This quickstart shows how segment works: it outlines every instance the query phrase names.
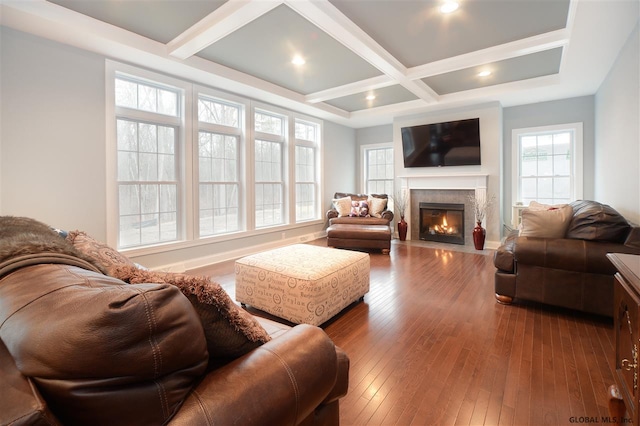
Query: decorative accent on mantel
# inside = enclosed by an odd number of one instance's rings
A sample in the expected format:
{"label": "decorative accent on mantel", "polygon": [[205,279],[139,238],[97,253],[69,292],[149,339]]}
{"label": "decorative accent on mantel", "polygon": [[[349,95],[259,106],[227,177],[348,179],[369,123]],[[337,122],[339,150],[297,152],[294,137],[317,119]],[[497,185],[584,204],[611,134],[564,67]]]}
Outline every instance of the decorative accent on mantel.
{"label": "decorative accent on mantel", "polygon": [[[400,183],[400,191],[406,191],[409,195],[409,205],[411,205],[411,190],[417,189],[440,190],[474,190],[476,196],[486,197],[488,182],[488,174],[438,174],[436,175],[414,175],[398,176]],[[409,227],[406,238],[411,239],[412,231],[412,226],[420,226],[412,222],[411,215],[411,209],[407,209],[405,217]]]}

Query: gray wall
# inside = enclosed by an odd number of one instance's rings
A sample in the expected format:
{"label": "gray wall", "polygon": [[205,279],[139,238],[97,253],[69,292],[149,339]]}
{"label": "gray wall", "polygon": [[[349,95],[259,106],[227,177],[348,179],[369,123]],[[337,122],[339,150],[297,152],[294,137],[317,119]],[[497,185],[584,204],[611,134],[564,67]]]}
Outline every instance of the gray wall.
{"label": "gray wall", "polygon": [[582,122],[583,126],[583,199],[594,199],[594,156],[595,138],[594,95],[575,98],[504,108],[503,113],[503,139],[504,143],[503,160],[503,194],[504,198],[503,209],[503,216],[506,223],[511,223],[511,207],[513,203],[512,194],[515,169],[512,165],[513,146],[512,131],[514,129]]}
{"label": "gray wall", "polygon": [[0,195],[3,214],[35,217],[52,225],[71,229],[82,229],[104,241],[106,232],[105,98],[105,82],[104,59],[96,55],[2,27],[2,47],[0,60],[2,64],[1,129],[2,171]]}
{"label": "gray wall", "polygon": [[638,24],[625,45],[608,75],[595,96],[595,130],[597,142],[595,152],[595,198],[604,203],[611,205],[629,220],[640,225],[640,71],[640,24]]}
{"label": "gray wall", "polygon": [[[0,61],[2,65],[0,111],[2,126],[0,137],[0,214],[28,216],[54,226],[70,230],[82,229],[100,241],[106,241],[106,152],[105,57],[3,27],[0,34],[2,42]],[[304,226],[296,226],[275,232],[257,233],[207,244],[187,244],[180,249],[134,257],[140,263],[152,268],[171,267],[175,270],[197,266],[200,259],[202,263],[241,255],[248,250],[259,250],[268,245],[301,240],[323,233],[325,222]],[[340,125],[324,122],[324,163],[325,171],[323,211],[329,206],[334,191],[355,189],[355,130]]]}
{"label": "gray wall", "polygon": [[325,196],[323,206],[327,209],[331,207],[333,196],[336,192],[356,192],[357,184],[355,166],[358,160],[355,140],[356,130],[330,122],[324,122],[324,141],[325,145],[324,156],[324,178]]}

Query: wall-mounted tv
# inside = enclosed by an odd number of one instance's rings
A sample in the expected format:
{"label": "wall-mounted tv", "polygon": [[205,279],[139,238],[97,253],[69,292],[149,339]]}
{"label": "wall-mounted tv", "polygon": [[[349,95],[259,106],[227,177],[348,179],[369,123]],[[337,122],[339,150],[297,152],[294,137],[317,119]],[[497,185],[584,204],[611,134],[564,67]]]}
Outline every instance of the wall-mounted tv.
{"label": "wall-mounted tv", "polygon": [[448,166],[481,165],[479,118],[469,119],[401,128],[404,162],[405,168],[414,167],[437,167]]}

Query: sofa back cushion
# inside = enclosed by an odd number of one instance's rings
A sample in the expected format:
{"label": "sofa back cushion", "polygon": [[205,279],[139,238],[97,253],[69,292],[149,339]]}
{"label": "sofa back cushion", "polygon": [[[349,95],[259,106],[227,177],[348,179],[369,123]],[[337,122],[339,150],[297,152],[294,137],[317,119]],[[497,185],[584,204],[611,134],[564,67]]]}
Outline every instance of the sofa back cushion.
{"label": "sofa back cushion", "polygon": [[595,201],[581,200],[570,203],[574,213],[566,234],[566,238],[624,243],[631,228],[627,220],[613,208]]}
{"label": "sofa back cushion", "polygon": [[166,284],[127,285],[120,280],[74,266],[59,264],[43,264],[25,267],[4,276],[0,282],[0,335],[21,373],[35,383],[56,416],[64,424],[119,425],[163,424],[174,414],[196,381],[206,370],[208,358],[204,334],[200,320],[187,299],[176,287]]}

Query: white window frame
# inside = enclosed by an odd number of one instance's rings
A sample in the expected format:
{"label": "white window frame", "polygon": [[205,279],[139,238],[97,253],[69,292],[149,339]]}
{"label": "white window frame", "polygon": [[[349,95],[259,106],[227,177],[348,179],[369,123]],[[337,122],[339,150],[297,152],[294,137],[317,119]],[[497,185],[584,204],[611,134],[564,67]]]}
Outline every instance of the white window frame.
{"label": "white window frame", "polygon": [[[107,233],[106,243],[116,248],[118,244],[118,222],[119,216],[118,197],[117,150],[115,91],[115,78],[117,73],[128,75],[135,80],[154,82],[163,85],[179,88],[183,92],[181,121],[177,127],[179,134],[179,162],[177,166],[180,182],[179,226],[181,226],[180,238],[176,241],[122,249],[128,256],[144,256],[237,239],[239,237],[249,237],[323,223],[320,203],[323,198],[322,185],[318,185],[318,219],[296,223],[295,218],[295,169],[295,145],[289,142],[295,139],[295,117],[319,124],[319,136],[317,157],[319,181],[323,179],[324,172],[322,168],[323,150],[323,121],[288,110],[261,103],[250,99],[155,72],[110,60],[105,60],[106,183]],[[243,222],[240,231],[199,237],[199,201],[198,146],[199,128],[197,101],[199,94],[225,101],[244,105],[244,120],[241,132],[241,163],[240,182],[242,193],[240,199]],[[282,224],[258,228],[255,225],[255,181],[253,160],[254,156],[254,108],[286,117],[287,124],[284,133],[287,141],[283,155],[284,204]]]}
{"label": "white window frame", "polygon": [[[394,160],[391,165],[394,167],[393,177],[390,179],[392,188],[394,187],[395,177],[395,153],[393,147],[393,141],[388,143],[384,143],[372,144],[361,145],[361,189],[360,193],[368,193],[368,152],[373,150],[384,149],[391,149],[394,156]],[[388,197],[393,197],[393,193],[391,193],[386,195],[390,196]]]}
{"label": "white window frame", "polygon": [[520,141],[521,137],[531,135],[537,135],[549,133],[559,133],[565,131],[569,131],[573,133],[572,149],[572,157],[571,196],[572,200],[580,200],[583,196],[583,123],[581,122],[516,129],[512,129],[512,199],[515,206],[518,203],[522,202],[521,193],[520,159],[521,155],[520,148]]}
{"label": "white window frame", "polygon": [[189,180],[188,171],[182,166],[183,160],[191,157],[191,142],[192,138],[191,129],[188,125],[191,119],[191,109],[187,107],[192,99],[191,85],[180,80],[150,71],[106,60],[106,81],[105,88],[107,124],[106,128],[107,222],[107,244],[117,248],[119,244],[119,195],[116,122],[118,118],[130,118],[135,121],[158,122],[159,114],[115,105],[115,78],[120,75],[142,83],[172,87],[179,89],[181,96],[179,103],[179,117],[165,116],[161,123],[170,125],[176,128],[177,145],[175,154],[178,158],[176,169],[178,187],[177,240],[145,246],[136,246],[121,250],[126,251],[137,251],[145,247],[160,247],[181,242],[192,237],[191,221],[187,219],[188,206],[192,201],[191,185],[187,184]]}
{"label": "white window frame", "polygon": [[[202,96],[211,100],[230,105],[237,106],[240,110],[239,124],[237,128],[212,123],[200,122],[198,118],[198,111],[196,110],[194,114],[198,120],[197,136],[201,130],[207,132],[237,136],[239,138],[238,155],[238,201],[239,217],[238,230],[227,232],[223,234],[216,234],[204,236],[200,236],[200,210],[199,187],[200,183],[199,178],[199,167],[196,163],[197,170],[193,174],[193,182],[194,190],[198,196],[194,197],[194,220],[195,234],[198,239],[206,239],[217,238],[221,236],[230,235],[247,230],[247,217],[246,213],[248,204],[246,185],[248,179],[247,166],[247,131],[248,123],[247,116],[250,109],[250,102],[246,99],[213,89],[196,85],[194,89],[197,100]],[[196,108],[199,106],[196,101]]]}
{"label": "white window frame", "polygon": [[[321,144],[323,132],[323,126],[322,121],[298,114],[294,114],[292,118],[291,134],[290,138],[293,142],[291,148],[290,157],[293,163],[290,180],[293,182],[289,196],[291,200],[292,211],[290,213],[292,223],[307,223],[311,221],[322,219],[321,204],[321,197],[323,185],[321,176],[322,176],[322,154]],[[315,203],[313,210],[314,214],[313,218],[303,219],[298,219],[296,211],[296,186],[297,182],[295,174],[295,157],[296,159],[295,150],[297,146],[313,148],[315,164],[314,163],[315,172],[314,181],[315,187],[314,189]],[[295,131],[295,126],[296,122],[312,125],[316,127],[316,134],[315,141],[310,141],[296,138]]]}
{"label": "white window frame", "polygon": [[[252,156],[251,168],[253,172],[252,186],[253,222],[254,229],[261,230],[279,227],[290,223],[289,204],[291,198],[289,195],[289,184],[291,180],[289,176],[290,171],[289,162],[291,157],[290,152],[290,130],[292,121],[289,113],[279,108],[265,105],[254,104],[251,109],[251,124],[252,134],[250,151]],[[260,183],[264,184],[275,183],[275,181],[271,182],[263,181],[258,182],[255,175],[255,146],[256,140],[259,140],[272,143],[277,143],[281,145],[281,168],[280,173],[281,181],[277,183],[282,184],[282,206],[280,222],[267,224],[258,225],[256,218],[257,211],[256,200],[256,186]],[[255,117],[256,113],[274,116],[283,119],[282,132],[280,135],[257,131],[255,128]]]}

